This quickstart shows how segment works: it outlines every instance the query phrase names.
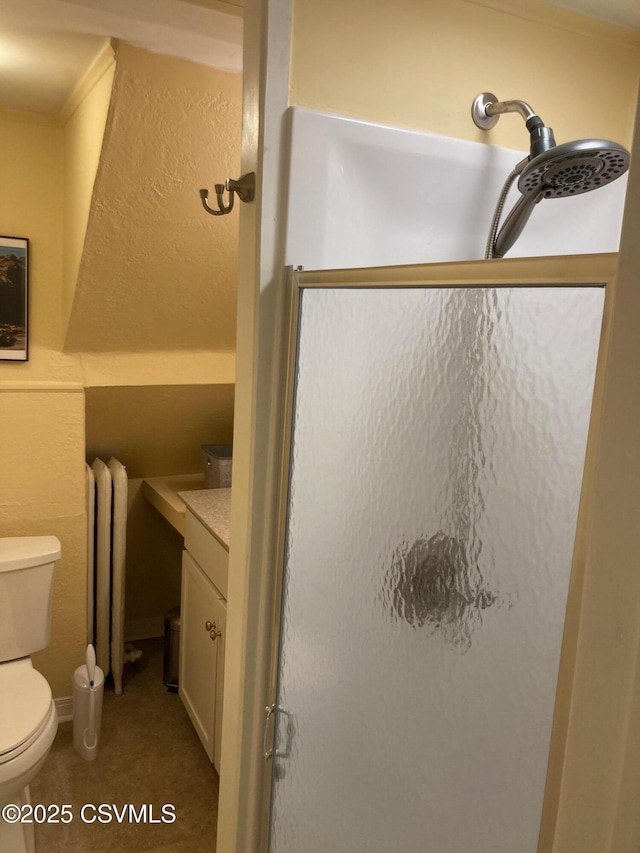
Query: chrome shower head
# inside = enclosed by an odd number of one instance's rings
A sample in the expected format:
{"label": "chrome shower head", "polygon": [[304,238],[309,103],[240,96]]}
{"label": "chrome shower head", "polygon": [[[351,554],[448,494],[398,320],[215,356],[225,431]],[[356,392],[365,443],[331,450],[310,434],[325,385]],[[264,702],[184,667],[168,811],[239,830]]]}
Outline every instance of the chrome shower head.
{"label": "chrome shower head", "polygon": [[[556,145],[552,130],[546,126],[529,105],[522,101],[499,102],[492,93],[482,93],[473,101],[472,116],[475,124],[482,129],[489,129],[494,126],[500,115],[506,112],[517,112],[525,119],[531,142],[531,154],[519,163],[508,178],[498,203],[491,228],[486,257],[501,257],[512,247],[524,228],[536,204],[544,198],[558,198],[574,196],[597,189],[615,180],[629,169],[630,154],[623,146],[609,140],[587,139]],[[514,206],[498,234],[498,224],[509,188],[517,176],[518,188],[522,196]]]}
{"label": "chrome shower head", "polygon": [[542,198],[556,198],[576,195],[596,189],[618,178],[628,170],[630,154],[623,146],[609,140],[587,139],[574,141],[555,146],[532,159],[525,165],[519,177],[518,188],[523,195],[542,192]]}

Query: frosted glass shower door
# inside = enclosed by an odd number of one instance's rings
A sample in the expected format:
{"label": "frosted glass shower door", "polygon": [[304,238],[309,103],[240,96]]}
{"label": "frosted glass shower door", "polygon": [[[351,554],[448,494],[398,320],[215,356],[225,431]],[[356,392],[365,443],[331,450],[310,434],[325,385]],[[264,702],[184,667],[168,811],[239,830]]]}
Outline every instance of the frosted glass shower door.
{"label": "frosted glass shower door", "polygon": [[539,833],[561,645],[604,300],[602,287],[382,287],[372,288],[320,287],[301,289],[293,411],[272,785],[269,853],[536,853]]}

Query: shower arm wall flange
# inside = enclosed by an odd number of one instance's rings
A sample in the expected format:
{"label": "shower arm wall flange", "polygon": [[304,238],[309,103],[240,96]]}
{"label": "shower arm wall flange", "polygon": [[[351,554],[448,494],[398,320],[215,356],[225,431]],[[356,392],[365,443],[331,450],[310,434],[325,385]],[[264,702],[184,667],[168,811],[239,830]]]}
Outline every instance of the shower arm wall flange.
{"label": "shower arm wall flange", "polygon": [[493,93],[483,92],[474,99],[471,110],[472,119],[478,128],[485,130],[490,130],[496,125],[501,114],[510,113],[518,113],[527,124],[530,119],[536,119],[542,125],[542,121],[535,111],[526,102],[519,100],[500,101]]}

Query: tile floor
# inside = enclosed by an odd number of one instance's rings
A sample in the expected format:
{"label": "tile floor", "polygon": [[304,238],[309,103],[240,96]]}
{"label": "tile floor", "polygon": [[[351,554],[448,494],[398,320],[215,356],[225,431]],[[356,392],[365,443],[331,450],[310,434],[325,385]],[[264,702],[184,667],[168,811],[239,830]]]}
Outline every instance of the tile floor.
{"label": "tile floor", "polygon": [[[74,818],[70,824],[36,825],[36,853],[102,853],[107,850],[122,853],[214,853],[217,816],[218,776],[208,759],[178,695],[167,691],[162,682],[162,639],[135,642],[144,653],[142,659],[125,665],[124,696],[116,697],[108,682],[105,692],[99,754],[95,761],[85,762],[73,748],[73,723],[61,723],[46,764],[31,786],[32,804],[71,804]],[[152,804],[154,820],[160,818],[162,804],[174,804],[176,819],[173,823],[137,823],[133,822],[85,823],[79,817],[81,805],[103,803],[121,805],[132,803],[138,811],[143,804]]]}

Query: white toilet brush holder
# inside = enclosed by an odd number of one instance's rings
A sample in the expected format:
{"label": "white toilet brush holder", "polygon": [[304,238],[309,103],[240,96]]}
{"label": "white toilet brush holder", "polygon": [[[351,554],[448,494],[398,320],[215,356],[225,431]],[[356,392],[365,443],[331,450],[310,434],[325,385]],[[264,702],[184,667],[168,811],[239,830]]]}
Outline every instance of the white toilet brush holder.
{"label": "white toilet brush holder", "polygon": [[73,680],[73,745],[77,752],[86,760],[94,760],[97,756],[101,724],[102,708],[104,689],[104,672],[95,664],[95,650],[91,644],[87,648],[86,664],[79,667],[75,670]]}

